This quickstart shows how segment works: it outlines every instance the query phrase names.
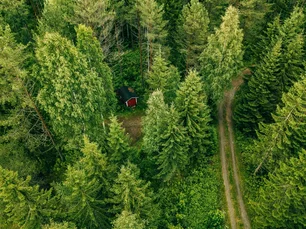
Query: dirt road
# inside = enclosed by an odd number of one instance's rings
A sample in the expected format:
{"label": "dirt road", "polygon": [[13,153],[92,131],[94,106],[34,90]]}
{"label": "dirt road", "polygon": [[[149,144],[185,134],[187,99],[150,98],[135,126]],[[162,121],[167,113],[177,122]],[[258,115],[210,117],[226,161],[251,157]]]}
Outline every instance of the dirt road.
{"label": "dirt road", "polygon": [[[226,200],[227,202],[228,214],[230,219],[231,227],[233,229],[237,229],[236,219],[236,215],[235,210],[233,206],[233,202],[232,198],[236,199],[239,205],[239,209],[240,215],[243,225],[245,229],[249,229],[251,228],[249,219],[246,211],[240,186],[239,169],[237,163],[235,152],[234,135],[233,131],[232,116],[232,102],[236,91],[242,82],[241,77],[233,82],[233,87],[230,91],[225,93],[224,99],[218,108],[219,130],[220,151],[222,167],[222,174],[224,182]],[[229,166],[233,167],[232,168],[236,191],[236,196],[232,197],[230,189],[229,174],[228,170]],[[226,158],[226,149],[229,144],[232,160],[232,164],[230,166]],[[228,134],[228,138],[227,140],[225,132],[224,113],[224,109],[225,107],[226,115],[225,113]]]}

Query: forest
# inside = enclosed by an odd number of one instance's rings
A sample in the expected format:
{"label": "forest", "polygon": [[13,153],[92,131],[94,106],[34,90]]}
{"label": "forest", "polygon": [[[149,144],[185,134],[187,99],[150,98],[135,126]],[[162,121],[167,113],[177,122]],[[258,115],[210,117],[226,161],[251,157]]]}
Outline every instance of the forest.
{"label": "forest", "polygon": [[[289,229],[306,228],[306,45],[305,39],[306,21],[306,0],[0,0],[0,229],[224,229],[228,228]],[[249,220],[248,225],[239,216],[239,201],[234,199],[233,204],[236,215],[233,220],[228,204],[220,150],[223,146],[227,160],[237,160],[239,185],[235,187],[234,169],[229,165],[228,174],[231,196],[241,192]],[[118,89],[125,85],[137,95],[137,106],[128,108],[119,98]],[[237,159],[230,159],[229,144],[235,148]],[[232,104],[226,104],[225,98],[232,99]],[[228,93],[234,87],[236,93]]]}

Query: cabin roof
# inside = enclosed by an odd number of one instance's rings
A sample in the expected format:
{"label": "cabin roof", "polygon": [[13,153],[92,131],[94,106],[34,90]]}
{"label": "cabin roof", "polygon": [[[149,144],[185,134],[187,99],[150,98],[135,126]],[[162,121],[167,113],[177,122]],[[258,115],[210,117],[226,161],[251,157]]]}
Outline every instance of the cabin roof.
{"label": "cabin roof", "polygon": [[130,87],[126,86],[122,86],[122,87],[118,89],[118,92],[122,100],[125,102],[131,99],[132,98],[138,98],[138,97],[134,92],[134,90]]}

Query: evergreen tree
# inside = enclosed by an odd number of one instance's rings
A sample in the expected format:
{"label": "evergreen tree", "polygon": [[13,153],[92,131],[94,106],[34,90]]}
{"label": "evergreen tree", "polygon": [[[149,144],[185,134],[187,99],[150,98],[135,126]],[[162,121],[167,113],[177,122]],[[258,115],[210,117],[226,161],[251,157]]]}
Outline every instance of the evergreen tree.
{"label": "evergreen tree", "polygon": [[242,87],[235,110],[235,120],[239,128],[248,133],[253,134],[258,127],[259,122],[271,123],[273,121],[271,113],[275,111],[277,105],[281,103],[281,97],[283,92],[288,92],[293,83],[300,79],[300,76],[304,69],[301,59],[303,59],[304,53],[303,48],[304,44],[304,40],[301,28],[304,22],[304,15],[300,8],[295,8],[290,17],[281,25],[278,17],[270,24],[263,42],[257,49],[261,49],[262,53],[259,57],[260,63],[255,71],[254,77],[247,79],[246,86]]}
{"label": "evergreen tree", "polygon": [[116,116],[112,116],[110,120],[109,130],[107,138],[108,152],[109,156],[108,157],[111,162],[118,165],[122,164],[125,161],[130,157],[131,150],[129,144],[129,139],[126,135],[124,130],[121,125],[118,121]]}
{"label": "evergreen tree", "polygon": [[243,51],[242,47],[243,33],[239,26],[239,19],[238,10],[232,6],[229,6],[222,20],[220,28],[216,29],[215,33],[208,37],[208,45],[200,56],[202,77],[205,82],[207,82],[206,87],[210,97],[212,97],[213,101],[217,103],[223,96],[223,92],[231,86],[232,79],[237,76],[242,65]]}
{"label": "evergreen tree", "polygon": [[188,151],[189,144],[188,137],[186,140],[186,129],[180,125],[179,113],[175,109],[173,105],[172,105],[169,112],[167,119],[167,128],[164,132],[161,137],[161,150],[155,162],[159,165],[158,169],[160,170],[158,177],[162,178],[164,181],[168,182],[174,178],[174,177],[179,176],[181,172],[185,169],[185,167],[188,163],[189,158]]}
{"label": "evergreen tree", "polygon": [[109,188],[108,179],[108,167],[105,155],[98,150],[97,144],[89,142],[89,141],[85,136],[84,141],[84,147],[82,151],[84,155],[75,165],[71,166],[69,164],[66,174],[66,178],[62,183],[56,185],[56,189],[61,198],[61,202],[63,206],[62,213],[67,220],[75,222],[78,227],[83,228],[83,227],[90,228],[99,228],[109,226],[108,217],[106,216],[105,203],[104,198],[105,200]]}
{"label": "evergreen tree", "polygon": [[33,229],[40,228],[41,223],[45,220],[45,218],[53,214],[54,204],[51,195],[52,190],[46,191],[40,189],[38,185],[34,186],[30,186],[30,182],[31,178],[29,176],[25,179],[20,179],[17,172],[9,171],[11,170],[3,169],[0,165],[0,209],[1,207],[0,216],[0,222],[2,227],[8,228],[12,228],[17,226],[21,228],[29,229]]}
{"label": "evergreen tree", "polygon": [[100,47],[100,45],[97,39],[93,37],[93,31],[89,28],[83,25],[79,25],[76,31],[77,33],[77,47],[80,52],[85,55],[89,68],[94,69],[97,73],[102,82],[103,87],[106,95],[106,112],[109,113],[113,112],[115,107],[114,107],[117,101],[115,96],[114,89],[112,81],[112,74],[110,68],[104,62],[104,56]]}
{"label": "evergreen tree", "polygon": [[[38,62],[34,76],[40,84],[40,87],[37,98],[40,105],[49,117],[54,131],[65,142],[79,141],[82,134],[85,134],[99,142],[103,136],[102,122],[105,115],[105,93],[103,88],[102,81],[94,70],[89,68],[85,57],[77,49],[73,44],[66,39],[55,33],[47,33],[43,39],[38,39],[36,54],[37,62]],[[74,143],[70,146],[74,147]]]}
{"label": "evergreen tree", "polygon": [[163,9],[163,5],[159,5],[155,0],[136,0],[136,6],[140,16],[140,22],[142,26],[145,30],[145,34],[147,41],[148,66],[148,69],[150,72],[153,61],[153,58],[160,47],[165,44],[165,40],[167,35],[165,28],[167,22],[163,18],[164,11]]}
{"label": "evergreen tree", "polygon": [[116,219],[113,223],[113,229],[143,229],[145,228],[145,224],[144,221],[139,218],[140,217],[136,215],[124,210]]}
{"label": "evergreen tree", "polygon": [[155,220],[158,218],[157,209],[153,201],[153,192],[149,188],[150,183],[145,183],[143,180],[139,179],[139,175],[140,171],[136,166],[128,162],[128,164],[121,167],[120,172],[113,186],[112,190],[114,194],[112,201],[115,205],[115,210],[118,212],[126,211],[138,215],[142,219],[147,219],[148,224],[152,224],[153,219]]}
{"label": "evergreen tree", "polygon": [[[103,50],[104,55],[108,56],[111,50],[114,45],[115,41],[113,38],[114,21],[116,15],[114,10],[112,7],[112,1],[106,0],[76,0],[74,6],[74,15],[73,22],[76,24],[83,24],[89,27],[94,31],[95,35],[99,41]],[[95,47],[97,42],[94,42]]]}
{"label": "evergreen tree", "polygon": [[177,90],[176,106],[180,115],[180,119],[182,124],[186,129],[188,138],[190,138],[191,142],[189,150],[189,155],[192,161],[199,158],[201,154],[206,154],[210,152],[208,148],[210,144],[211,135],[211,131],[209,127],[209,123],[211,120],[210,115],[210,111],[207,105],[207,98],[205,93],[203,89],[204,87],[196,71],[190,71],[184,82],[180,86],[178,92]]}
{"label": "evergreen tree", "polygon": [[303,80],[296,82],[287,94],[284,94],[282,100],[285,106],[281,107],[278,107],[276,113],[273,117],[275,123],[269,124],[262,124],[258,133],[258,139],[255,143],[255,147],[253,147],[253,152],[254,161],[256,161],[258,166],[256,169],[255,173],[263,167],[269,171],[273,171],[277,164],[281,161],[283,161],[287,158],[297,156],[297,153],[306,148],[306,111],[305,107],[306,101],[306,95],[305,91],[306,83],[306,77],[303,75]]}
{"label": "evergreen tree", "polygon": [[279,168],[274,172],[269,174],[268,180],[266,178],[264,184],[259,190],[257,199],[251,202],[256,215],[254,219],[257,228],[286,228],[290,229],[299,228],[306,228],[305,214],[306,206],[305,207],[306,197],[305,185],[306,181],[306,151],[302,150],[298,158],[292,158],[281,163]]}
{"label": "evergreen tree", "polygon": [[185,56],[186,69],[186,73],[189,68],[198,68],[198,57],[203,51],[205,47],[207,41],[208,33],[208,26],[209,22],[208,13],[203,4],[196,0],[191,0],[191,2],[183,7],[182,14],[180,20],[178,24],[178,42],[181,49],[181,53]]}
{"label": "evergreen tree", "polygon": [[162,54],[160,50],[159,53],[155,56],[151,70],[149,72],[147,81],[151,90],[154,91],[158,89],[162,91],[166,102],[169,103],[173,101],[175,97],[175,93],[177,89],[180,80],[180,76],[178,71],[173,65],[169,65],[166,60],[162,57]]}
{"label": "evergreen tree", "polygon": [[47,225],[43,225],[42,229],[77,229],[75,225],[75,224],[68,222],[59,223],[51,222],[51,223]]}
{"label": "evergreen tree", "polygon": [[150,155],[156,155],[160,148],[161,136],[166,128],[167,124],[165,117],[168,117],[169,108],[164,101],[163,93],[158,90],[153,92],[147,102],[148,106],[145,117],[143,119],[143,131],[144,135],[143,140],[143,146],[146,153]]}

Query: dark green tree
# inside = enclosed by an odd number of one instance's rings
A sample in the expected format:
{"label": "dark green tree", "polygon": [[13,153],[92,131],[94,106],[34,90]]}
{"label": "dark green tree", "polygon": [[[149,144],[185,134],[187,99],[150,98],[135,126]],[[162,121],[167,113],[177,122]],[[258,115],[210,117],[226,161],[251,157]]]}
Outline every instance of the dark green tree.
{"label": "dark green tree", "polygon": [[208,37],[208,45],[200,56],[201,64],[201,73],[204,81],[207,82],[205,86],[209,95],[216,104],[223,98],[224,91],[230,87],[232,79],[237,76],[242,65],[243,51],[242,43],[243,37],[242,29],[239,28],[239,16],[238,11],[234,6],[229,6],[227,9],[225,14],[222,18],[222,22],[219,28],[214,31],[216,32]]}
{"label": "dark green tree", "polygon": [[180,51],[183,55],[185,60],[186,68],[186,73],[189,68],[198,68],[198,57],[203,51],[207,42],[209,20],[207,11],[202,3],[197,0],[191,0],[191,2],[183,7],[182,14],[179,20],[178,27],[178,43],[181,48]]}
{"label": "dark green tree", "polygon": [[302,228],[306,227],[305,215],[306,205],[305,207],[306,197],[305,187],[306,179],[306,151],[302,150],[297,158],[291,158],[280,164],[279,168],[275,170],[275,172],[269,174],[268,179],[265,179],[263,186],[259,190],[258,197],[251,202],[253,210],[255,211],[255,215],[254,219],[256,228],[287,228],[289,229]]}
{"label": "dark green tree", "polygon": [[192,141],[189,148],[189,156],[193,162],[197,159],[203,155],[208,155],[209,151],[211,135],[211,130],[209,126],[209,122],[211,121],[209,108],[207,105],[207,97],[204,91],[204,87],[196,71],[190,71],[184,82],[180,86],[178,92],[177,90],[176,106],[180,116],[180,121],[182,125],[186,128],[188,138]]}
{"label": "dark green tree", "polygon": [[158,89],[162,91],[165,99],[166,103],[170,103],[174,100],[176,91],[180,80],[180,76],[178,71],[176,67],[167,63],[166,59],[162,57],[162,54],[160,50],[156,56],[155,56],[151,70],[150,72],[149,70],[147,82],[149,85],[150,90],[154,91]]}
{"label": "dark green tree", "polygon": [[172,105],[169,112],[166,122],[167,122],[167,127],[161,137],[161,150],[156,158],[156,162],[158,166],[159,172],[158,177],[162,179],[166,182],[168,182],[176,177],[179,177],[184,170],[189,161],[189,157],[188,152],[190,142],[186,138],[187,133],[185,127],[181,126],[179,114],[175,109],[173,105]]}
{"label": "dark green tree", "polygon": [[40,226],[44,221],[47,218],[54,213],[54,205],[55,203],[51,197],[52,190],[48,190],[50,191],[40,189],[38,185],[34,186],[30,186],[31,177],[28,176],[25,180],[18,177],[18,173],[5,169],[0,166],[0,219],[1,226],[5,228],[10,228],[17,227],[28,229],[34,229],[41,228]]}
{"label": "dark green tree", "polygon": [[76,30],[77,34],[77,47],[80,52],[85,55],[88,64],[88,68],[94,69],[97,73],[102,83],[106,96],[106,111],[108,114],[114,111],[117,100],[115,96],[113,84],[112,79],[112,74],[111,70],[104,61],[104,56],[98,40],[93,36],[93,30],[83,25],[79,25]]}

